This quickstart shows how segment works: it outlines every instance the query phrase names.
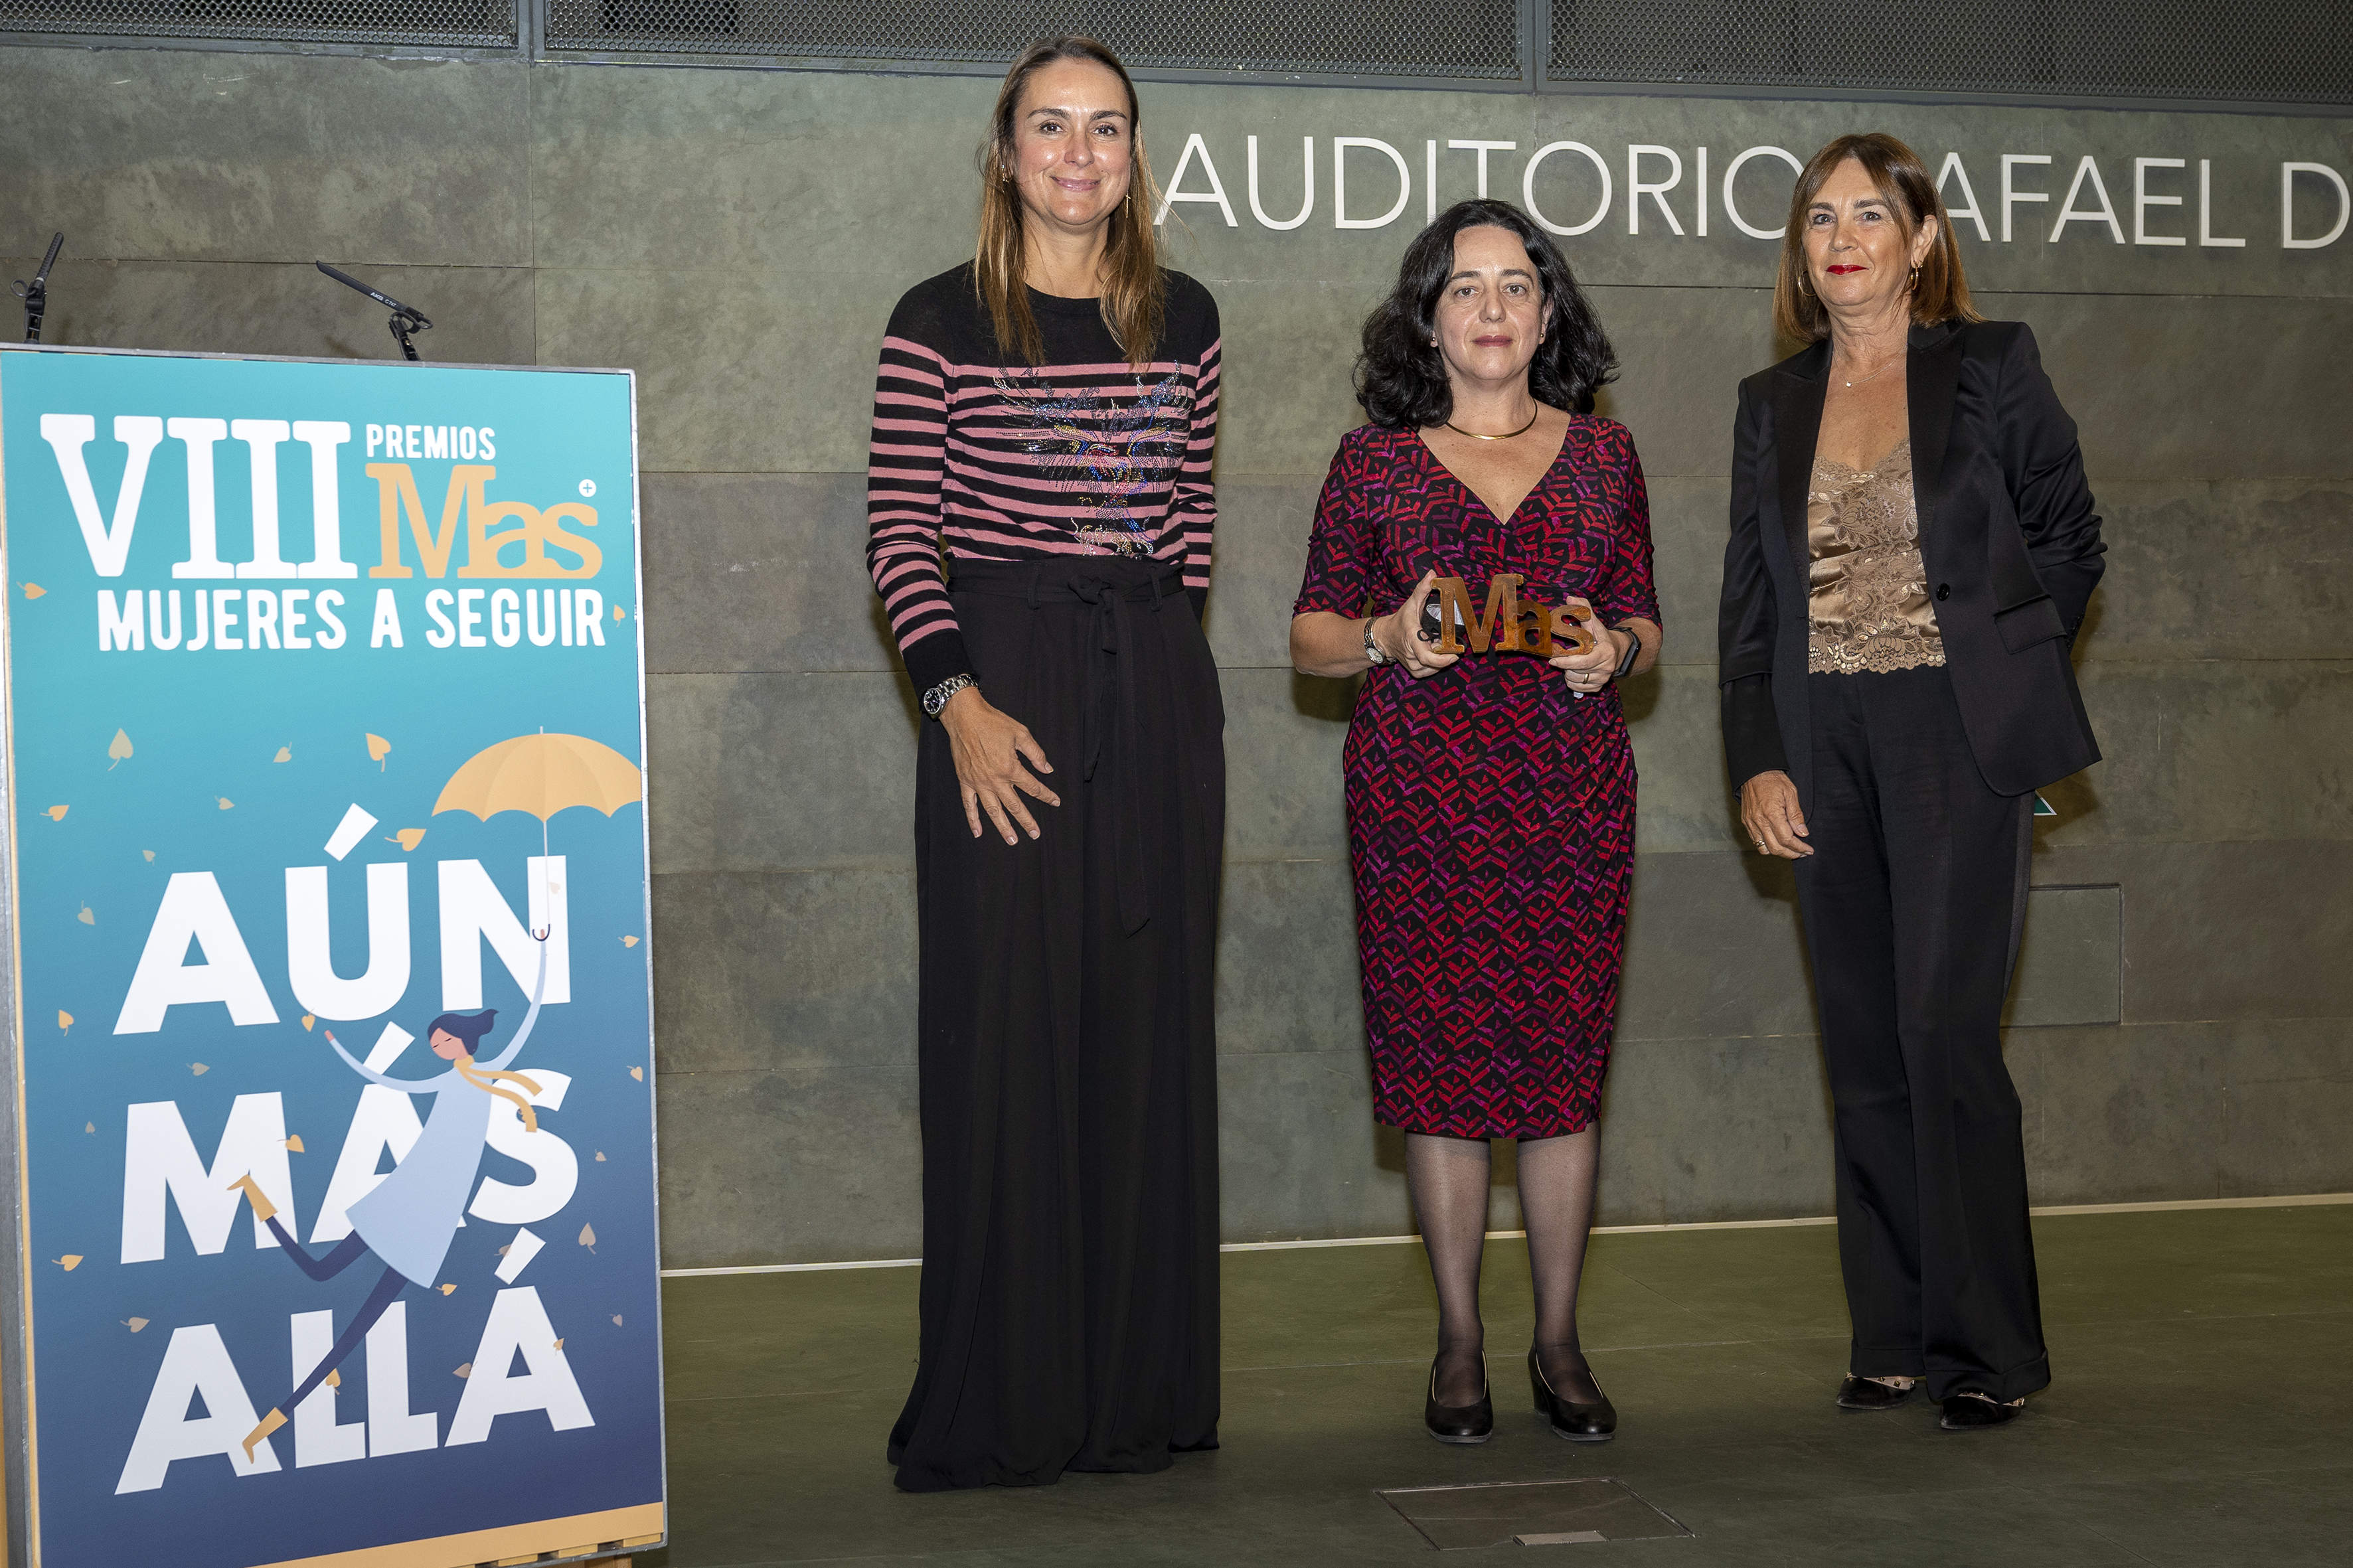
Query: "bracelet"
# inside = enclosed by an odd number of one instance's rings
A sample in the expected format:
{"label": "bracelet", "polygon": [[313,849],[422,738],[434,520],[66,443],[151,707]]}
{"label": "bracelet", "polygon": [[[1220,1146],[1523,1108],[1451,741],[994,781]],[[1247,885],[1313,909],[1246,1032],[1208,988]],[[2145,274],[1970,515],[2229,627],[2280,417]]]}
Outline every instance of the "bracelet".
{"label": "bracelet", "polygon": [[948,702],[958,691],[967,689],[976,689],[976,681],[970,673],[954,676],[927,689],[922,696],[922,705],[927,717],[938,720]]}
{"label": "bracelet", "polygon": [[1364,622],[1363,642],[1365,653],[1369,664],[1376,667],[1395,662],[1378,646],[1375,640],[1374,630],[1377,618],[1369,616]]}

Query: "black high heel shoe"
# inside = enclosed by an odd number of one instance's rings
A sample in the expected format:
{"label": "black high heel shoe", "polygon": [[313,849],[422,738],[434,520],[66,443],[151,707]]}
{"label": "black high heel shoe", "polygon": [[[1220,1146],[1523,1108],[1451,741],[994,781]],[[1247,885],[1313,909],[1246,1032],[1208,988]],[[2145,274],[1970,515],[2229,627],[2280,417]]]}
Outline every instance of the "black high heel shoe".
{"label": "black high heel shoe", "polygon": [[1617,1412],[1606,1394],[1596,1404],[1579,1404],[1565,1399],[1554,1391],[1543,1373],[1535,1347],[1528,1353],[1528,1364],[1537,1413],[1546,1416],[1555,1436],[1575,1442],[1605,1442],[1612,1438],[1617,1422]]}
{"label": "black high heel shoe", "polygon": [[1465,1406],[1442,1406],[1435,1398],[1437,1362],[1433,1360],[1425,1407],[1425,1424],[1430,1435],[1440,1442],[1457,1445],[1476,1445],[1487,1441],[1493,1434],[1493,1421],[1491,1392],[1486,1388],[1482,1356],[1482,1394],[1475,1404]]}
{"label": "black high heel shoe", "polygon": [[1989,1395],[1970,1390],[1945,1397],[1941,1402],[1943,1410],[1939,1424],[1945,1431],[1968,1431],[1983,1430],[2008,1423],[2021,1414],[2023,1400],[2006,1404],[1995,1400]]}
{"label": "black high heel shoe", "polygon": [[1849,1374],[1842,1379],[1835,1402],[1842,1410],[1873,1412],[1894,1408],[1909,1401],[1923,1381],[1917,1377],[1899,1386],[1892,1386],[1874,1378]]}

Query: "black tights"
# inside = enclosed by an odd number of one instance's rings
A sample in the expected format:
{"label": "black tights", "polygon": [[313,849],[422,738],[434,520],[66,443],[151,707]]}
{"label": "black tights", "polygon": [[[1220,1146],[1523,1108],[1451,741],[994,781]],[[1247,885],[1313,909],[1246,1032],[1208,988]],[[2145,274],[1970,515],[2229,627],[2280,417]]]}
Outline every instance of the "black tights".
{"label": "black tights", "polygon": [[[1483,1329],[1479,1308],[1479,1281],[1487,1216],[1490,1152],[1487,1140],[1408,1133],[1406,1137],[1409,1185],[1432,1270],[1440,1308],[1436,1394],[1441,1405],[1473,1405],[1482,1394]],[[1591,1403],[1602,1397],[1580,1348],[1577,1321],[1577,1293],[1591,1217],[1598,1165],[1598,1127],[1589,1125],[1579,1132],[1517,1143],[1518,1188],[1526,1231],[1535,1308],[1535,1349],[1554,1391],[1575,1403]]]}

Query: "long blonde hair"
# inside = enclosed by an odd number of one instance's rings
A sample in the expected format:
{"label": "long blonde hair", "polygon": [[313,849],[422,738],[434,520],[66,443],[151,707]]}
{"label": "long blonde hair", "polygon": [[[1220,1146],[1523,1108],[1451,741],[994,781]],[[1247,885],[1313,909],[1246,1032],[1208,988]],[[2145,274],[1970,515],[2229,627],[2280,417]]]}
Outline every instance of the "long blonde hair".
{"label": "long blonde hair", "polygon": [[1152,210],[1160,200],[1143,144],[1136,91],[1124,66],[1108,47],[1088,36],[1064,36],[1039,41],[1022,52],[1004,79],[979,154],[982,191],[975,281],[1002,351],[1018,353],[1031,365],[1043,361],[1043,342],[1028,299],[1023,230],[1024,214],[1015,176],[1015,121],[1027,81],[1039,68],[1060,59],[1083,59],[1101,65],[1119,77],[1129,103],[1132,167],[1125,196],[1107,225],[1101,310],[1105,327],[1135,368],[1147,363],[1159,342],[1165,315],[1166,288],[1158,259]]}

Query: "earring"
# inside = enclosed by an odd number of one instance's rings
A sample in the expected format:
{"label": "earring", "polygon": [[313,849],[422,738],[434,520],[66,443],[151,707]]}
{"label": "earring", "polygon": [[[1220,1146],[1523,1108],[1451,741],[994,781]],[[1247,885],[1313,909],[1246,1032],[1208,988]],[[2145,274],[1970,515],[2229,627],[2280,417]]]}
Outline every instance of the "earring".
{"label": "earring", "polygon": [[1920,277],[1920,268],[1915,265],[1910,270],[1907,287],[1910,290],[1916,291]]}

